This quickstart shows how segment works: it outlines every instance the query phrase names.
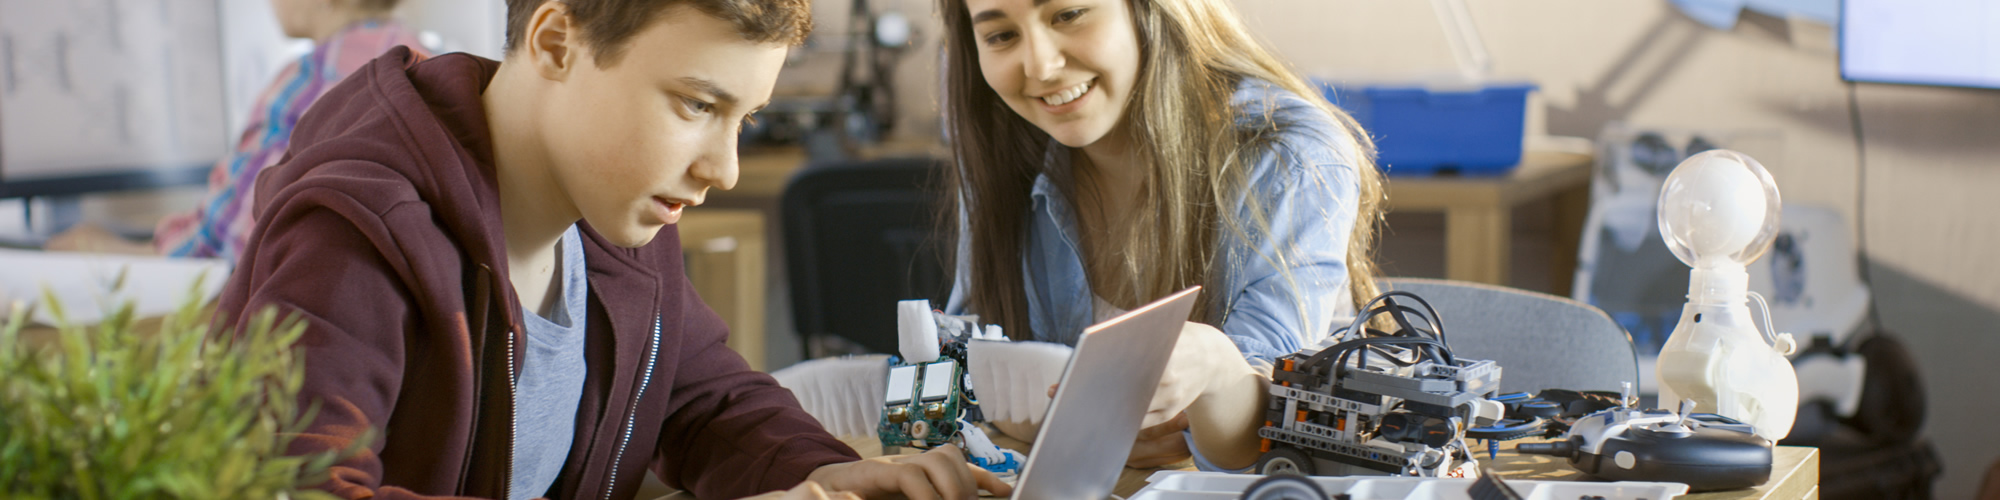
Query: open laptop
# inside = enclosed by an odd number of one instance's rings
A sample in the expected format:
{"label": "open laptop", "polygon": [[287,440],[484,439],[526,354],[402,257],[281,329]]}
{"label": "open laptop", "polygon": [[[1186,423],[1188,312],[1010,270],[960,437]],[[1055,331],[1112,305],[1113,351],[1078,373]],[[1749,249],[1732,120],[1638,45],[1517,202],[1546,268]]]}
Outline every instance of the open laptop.
{"label": "open laptop", "polygon": [[1096,500],[1109,497],[1123,468],[1151,400],[1201,287],[1192,287],[1086,329],[1072,355],[1015,487],[1012,499],[1055,500]]}

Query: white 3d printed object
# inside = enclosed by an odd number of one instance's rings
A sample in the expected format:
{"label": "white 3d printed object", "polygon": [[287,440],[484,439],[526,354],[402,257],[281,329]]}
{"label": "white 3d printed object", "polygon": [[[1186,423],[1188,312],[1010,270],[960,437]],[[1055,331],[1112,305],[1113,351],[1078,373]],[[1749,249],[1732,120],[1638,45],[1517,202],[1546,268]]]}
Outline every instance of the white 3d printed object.
{"label": "white 3d printed object", "polygon": [[1663,185],[1658,213],[1660,233],[1669,249],[1691,269],[1688,299],[1679,322],[1655,362],[1661,401],[1694,400],[1700,408],[1754,425],[1758,435],[1775,442],[1788,435],[1796,415],[1799,389],[1796,374],[1785,356],[1796,349],[1791,336],[1770,330],[1765,310],[1766,327],[1760,333],[1746,304],[1753,296],[1762,306],[1763,298],[1748,291],[1746,266],[1767,252],[1778,229],[1780,199],[1774,181],[1758,161],[1735,151],[1713,150],[1694,155],[1678,165]]}

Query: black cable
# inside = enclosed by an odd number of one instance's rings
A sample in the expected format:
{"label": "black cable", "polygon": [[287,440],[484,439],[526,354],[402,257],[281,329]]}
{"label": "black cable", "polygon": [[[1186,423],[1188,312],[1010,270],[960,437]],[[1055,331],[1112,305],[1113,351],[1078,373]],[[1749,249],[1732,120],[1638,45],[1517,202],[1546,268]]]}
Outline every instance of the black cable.
{"label": "black cable", "polygon": [[[1455,357],[1446,341],[1443,324],[1435,308],[1426,299],[1406,291],[1391,291],[1378,296],[1365,303],[1349,324],[1334,330],[1329,335],[1336,339],[1353,332],[1357,338],[1339,342],[1315,352],[1300,363],[1305,369],[1339,378],[1348,367],[1349,357],[1356,351],[1361,352],[1360,365],[1368,365],[1368,355],[1372,352],[1401,367],[1412,366],[1426,359],[1446,365],[1456,365]],[[1399,328],[1396,332],[1387,332],[1365,327],[1374,316],[1389,314]],[[1422,310],[1396,302],[1398,296],[1415,300]],[[1328,360],[1335,361],[1326,372],[1320,372]],[[1390,352],[1388,348],[1402,349],[1402,353]],[[1413,359],[1406,359],[1404,355],[1415,355]]]}
{"label": "black cable", "polygon": [[[1398,333],[1388,333],[1370,328],[1362,328],[1363,332],[1386,336],[1414,336],[1442,340],[1435,331],[1439,327],[1431,318],[1420,315],[1421,311],[1391,302],[1385,305],[1369,310],[1364,317],[1371,317],[1383,314],[1390,314],[1401,327]],[[1418,314],[1418,319],[1423,320],[1424,328],[1419,328],[1409,321],[1405,314]],[[1342,334],[1357,326],[1352,325],[1335,330],[1334,335]],[[1406,335],[1399,332],[1413,332]]]}
{"label": "black cable", "polygon": [[[1357,316],[1347,329],[1348,331],[1358,330],[1366,321],[1379,312],[1373,308],[1378,303],[1384,303],[1395,308],[1401,308],[1394,301],[1393,297],[1400,296],[1407,297],[1417,301],[1428,315],[1427,322],[1433,325],[1436,330],[1432,336],[1448,345],[1440,316],[1428,301],[1410,292],[1397,290],[1384,293],[1370,300],[1359,309],[1363,314]],[[1407,321],[1392,315],[1403,328],[1409,328]]]}
{"label": "black cable", "polygon": [[[1429,351],[1418,349],[1400,349],[1400,351],[1392,351],[1387,347],[1376,345],[1368,345],[1357,349],[1365,354],[1372,353],[1383,357],[1395,364],[1402,367],[1412,366],[1427,359],[1436,362],[1438,358]],[[1415,355],[1417,359],[1405,359],[1404,355]],[[1366,365],[1365,356],[1361,364]]]}
{"label": "black cable", "polygon": [[[1421,339],[1412,339],[1405,337],[1368,337],[1338,343],[1323,349],[1306,359],[1305,365],[1309,367],[1321,367],[1326,365],[1330,358],[1336,358],[1335,365],[1344,364],[1349,351],[1370,345],[1382,344],[1377,340],[1401,341],[1405,343]],[[1337,376],[1339,366],[1330,371]],[[1366,362],[1365,356],[1361,361]]]}
{"label": "black cable", "polygon": [[[1426,338],[1436,340],[1436,345],[1427,346],[1433,351],[1423,351],[1432,359],[1449,364],[1455,359],[1442,335],[1442,324],[1434,319],[1435,310],[1431,309],[1432,315],[1427,316],[1421,311],[1399,304],[1392,300],[1381,300],[1385,305],[1371,309],[1366,309],[1364,314],[1358,315],[1350,325],[1335,330],[1331,335],[1336,339],[1349,332],[1358,330],[1361,338],[1384,337]],[[1391,333],[1365,327],[1366,322],[1373,317],[1382,314],[1389,314],[1402,328],[1396,332]],[[1423,321],[1423,327],[1416,326],[1406,315],[1414,314]],[[1430,310],[1429,304],[1419,297],[1411,296]],[[1369,304],[1377,303],[1370,300]]]}
{"label": "black cable", "polygon": [[[1451,353],[1437,340],[1421,336],[1395,334],[1373,329],[1366,329],[1362,338],[1339,343],[1322,350],[1306,360],[1308,364],[1323,362],[1329,356],[1340,355],[1342,360],[1346,359],[1347,351],[1366,348],[1386,357],[1400,366],[1410,366],[1419,361],[1405,361],[1398,355],[1370,347],[1374,345],[1397,344],[1412,344],[1417,346],[1411,350],[1421,357],[1450,365],[1454,359]],[[1363,343],[1363,340],[1401,340],[1402,342]],[[1368,359],[1365,354],[1360,361],[1365,365]]]}
{"label": "black cable", "polygon": [[[1873,286],[1872,269],[1868,254],[1866,223],[1865,197],[1867,182],[1866,169],[1865,143],[1858,101],[1858,84],[1850,80],[1847,84],[1847,91],[1850,119],[1857,159],[1856,189],[1855,199],[1857,260],[1860,267],[1860,278],[1869,291],[1869,323],[1873,331],[1879,332],[1882,328],[1879,300],[1879,291]],[[1861,336],[1850,337],[1851,341]]]}
{"label": "black cable", "polygon": [[[1328,355],[1336,355],[1334,375],[1339,375],[1340,370],[1346,370],[1349,355],[1358,350],[1363,352],[1361,360],[1365,365],[1367,353],[1366,347],[1378,345],[1425,345],[1441,347],[1440,343],[1436,340],[1417,337],[1388,336],[1384,337],[1363,338],[1339,343],[1315,354],[1314,358],[1318,359]],[[1452,361],[1447,357],[1444,362],[1449,365]],[[1392,360],[1400,361],[1399,359],[1392,357]],[[1444,356],[1450,356],[1447,351]],[[1399,365],[1408,366],[1398,362]]]}
{"label": "black cable", "polygon": [[[1345,368],[1350,351],[1375,345],[1408,344],[1417,355],[1446,364],[1455,364],[1455,358],[1445,341],[1442,322],[1437,320],[1438,313],[1425,299],[1406,291],[1391,291],[1378,296],[1363,305],[1362,310],[1348,325],[1331,332],[1335,338],[1350,332],[1359,332],[1359,339],[1341,342],[1320,351],[1306,360],[1307,366],[1318,366],[1330,357],[1338,356],[1336,375]],[[1389,314],[1402,329],[1397,332],[1391,333],[1364,327],[1371,318],[1383,314]],[[1416,363],[1383,351],[1374,351],[1400,366],[1410,366]],[[1409,297],[1425,308],[1421,311],[1398,303],[1393,299],[1397,296]],[[1407,315],[1416,315],[1429,329],[1419,328]],[[1367,350],[1360,359],[1361,364],[1367,364]],[[1382,340],[1401,339],[1387,342],[1360,342],[1367,340]]]}

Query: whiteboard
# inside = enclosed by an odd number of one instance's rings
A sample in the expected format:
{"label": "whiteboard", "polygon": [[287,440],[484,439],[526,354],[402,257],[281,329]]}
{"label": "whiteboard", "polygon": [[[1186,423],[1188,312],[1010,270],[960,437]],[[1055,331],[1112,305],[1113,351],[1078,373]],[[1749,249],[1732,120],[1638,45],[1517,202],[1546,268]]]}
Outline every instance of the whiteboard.
{"label": "whiteboard", "polygon": [[181,168],[213,162],[228,150],[217,0],[0,0],[0,181],[75,176],[164,168]]}

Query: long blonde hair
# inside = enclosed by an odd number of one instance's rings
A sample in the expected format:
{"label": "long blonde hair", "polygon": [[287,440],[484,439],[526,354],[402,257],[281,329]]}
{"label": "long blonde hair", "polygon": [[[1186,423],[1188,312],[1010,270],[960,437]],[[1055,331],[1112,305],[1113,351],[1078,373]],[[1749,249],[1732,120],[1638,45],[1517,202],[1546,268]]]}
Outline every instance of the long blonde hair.
{"label": "long blonde hair", "polygon": [[[1303,98],[1344,126],[1361,154],[1351,159],[1359,184],[1358,212],[1346,252],[1349,292],[1356,306],[1377,294],[1372,249],[1384,199],[1381,178],[1373,162],[1373,144],[1351,117],[1332,105],[1249,34],[1226,0],[1128,0],[1139,40],[1140,72],[1124,128],[1140,165],[1152,165],[1142,181],[1142,200],[1131,227],[1148,228],[1094,250],[1122,256],[1119,274],[1130,281],[1094,291],[1114,304],[1141,304],[1193,285],[1213,285],[1218,230],[1245,233],[1248,227],[1271,227],[1255,196],[1245,196],[1247,151],[1276,139],[1275,122],[1266,119],[1241,127],[1230,97],[1244,78],[1261,79]],[[946,30],[943,52],[945,130],[956,162],[946,175],[945,205],[966,213],[944,215],[940,225],[951,228],[964,221],[970,239],[968,309],[1004,327],[1014,339],[1031,339],[1021,261],[1027,209],[1035,176],[1048,173],[1073,201],[1077,194],[1069,171],[1043,171],[1049,136],[1009,109],[979,72],[978,50],[965,0],[938,0]],[[1212,302],[1229,299],[1222,293],[1204,294],[1192,320],[1219,326],[1228,311]],[[1288,255],[1264,255],[1296,287]],[[1241,221],[1226,206],[1249,201],[1253,220]]]}

